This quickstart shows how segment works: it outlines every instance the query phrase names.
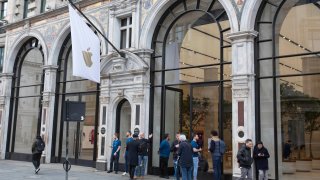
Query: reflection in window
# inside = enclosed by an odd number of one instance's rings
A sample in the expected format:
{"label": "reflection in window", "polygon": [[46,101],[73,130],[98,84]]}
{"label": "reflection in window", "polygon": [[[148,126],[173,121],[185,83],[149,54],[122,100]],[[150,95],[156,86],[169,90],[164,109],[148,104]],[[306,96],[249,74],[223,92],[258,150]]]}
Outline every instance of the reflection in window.
{"label": "reflection in window", "polygon": [[8,1],[6,0],[4,1],[2,1],[1,4],[1,8],[0,19],[4,19],[7,15],[7,7]]}
{"label": "reflection in window", "polygon": [[4,47],[0,47],[0,71],[1,73],[3,68],[4,54]]}

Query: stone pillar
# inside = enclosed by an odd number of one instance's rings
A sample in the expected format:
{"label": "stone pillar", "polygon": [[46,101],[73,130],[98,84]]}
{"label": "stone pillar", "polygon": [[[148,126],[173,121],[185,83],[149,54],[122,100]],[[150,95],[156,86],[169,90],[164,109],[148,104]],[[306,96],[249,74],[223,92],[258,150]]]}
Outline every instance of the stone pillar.
{"label": "stone pillar", "polygon": [[4,73],[0,74],[0,122],[0,150],[1,154],[0,158],[5,160],[7,144],[8,131],[9,125],[10,104],[11,93],[12,79],[14,74],[8,73]]}
{"label": "stone pillar", "polygon": [[54,114],[55,106],[55,98],[56,82],[56,78],[58,66],[48,65],[47,66],[43,66],[43,68],[45,72],[45,77],[43,94],[42,107],[41,127],[40,131],[40,135],[42,136],[46,146],[45,150],[42,155],[45,159],[45,163],[50,163],[51,159],[51,153],[52,139],[53,133],[57,133],[53,131]]}
{"label": "stone pillar", "polygon": [[108,124],[107,120],[110,113],[108,112],[109,108],[110,98],[108,88],[109,80],[105,77],[101,77],[101,84],[100,105],[100,114],[98,130],[98,143],[97,141],[98,147],[98,152],[96,165],[96,169],[99,170],[106,171],[108,166],[108,159],[109,159],[111,155],[109,150],[110,148],[112,137],[112,132],[111,127],[108,126]]}
{"label": "stone pillar", "polygon": [[255,142],[255,89],[254,82],[255,78],[254,69],[254,38],[259,34],[255,31],[243,31],[241,32],[231,33],[227,35],[232,41],[232,89],[233,93],[232,108],[233,115],[232,116],[232,138],[233,146],[232,150],[233,154],[233,177],[240,177],[240,170],[238,165],[236,156],[240,145],[242,145],[246,139],[251,139]]}

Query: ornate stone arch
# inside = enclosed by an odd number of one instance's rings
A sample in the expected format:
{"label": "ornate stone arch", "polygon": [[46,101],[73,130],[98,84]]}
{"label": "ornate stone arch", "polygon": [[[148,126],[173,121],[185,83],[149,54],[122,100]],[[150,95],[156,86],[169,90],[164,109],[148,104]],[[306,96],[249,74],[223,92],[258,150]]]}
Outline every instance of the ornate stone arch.
{"label": "ornate stone arch", "polygon": [[27,33],[24,32],[20,34],[20,35],[15,41],[15,43],[10,47],[7,48],[11,50],[8,51],[8,57],[5,62],[4,65],[4,73],[12,73],[16,58],[20,49],[25,42],[31,38],[34,37],[40,42],[44,56],[44,65],[47,65],[48,63],[48,49],[46,45],[45,41],[42,35],[39,31],[35,30],[31,30]]}
{"label": "ornate stone arch", "polygon": [[[161,1],[157,1],[154,5],[150,10],[148,16],[147,16],[141,29],[142,29],[139,42],[140,42],[139,47],[140,48],[151,48],[152,39],[153,33],[158,23],[158,22],[164,13],[175,1],[169,0],[163,0]],[[235,32],[238,31],[238,22],[236,10],[235,10],[233,5],[232,5],[231,1],[221,0],[219,0],[219,1],[226,11],[227,14],[229,19],[230,23],[231,32]]]}
{"label": "ornate stone arch", "polygon": [[262,0],[247,0],[243,8],[242,17],[241,15],[240,31],[247,31],[254,30],[254,28],[257,16],[258,11],[260,6],[262,2]]}

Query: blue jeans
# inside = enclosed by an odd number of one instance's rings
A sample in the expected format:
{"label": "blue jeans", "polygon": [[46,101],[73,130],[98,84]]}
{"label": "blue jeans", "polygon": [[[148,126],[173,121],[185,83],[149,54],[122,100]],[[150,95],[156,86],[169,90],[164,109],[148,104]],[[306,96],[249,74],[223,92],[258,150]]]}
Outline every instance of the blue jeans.
{"label": "blue jeans", "polygon": [[176,180],[180,180],[180,167],[177,160],[175,160],[173,161],[174,167],[174,176]]}
{"label": "blue jeans", "polygon": [[191,180],[192,178],[191,179],[193,167],[181,167],[180,170],[181,168],[182,176],[182,180]]}
{"label": "blue jeans", "polygon": [[220,180],[221,178],[221,156],[213,156],[212,158],[213,164],[214,174],[213,172],[214,176],[214,179],[216,180]]}
{"label": "blue jeans", "polygon": [[138,157],[139,163],[138,161],[138,166],[137,166],[135,171],[135,175],[139,177],[141,176],[145,176],[147,168],[148,156],[139,155]]}
{"label": "blue jeans", "polygon": [[129,171],[128,157],[128,155],[126,154],[128,154],[126,150],[125,155],[125,172],[128,173]]}
{"label": "blue jeans", "polygon": [[198,165],[199,163],[199,157],[193,157],[193,179],[196,180],[197,180]]}

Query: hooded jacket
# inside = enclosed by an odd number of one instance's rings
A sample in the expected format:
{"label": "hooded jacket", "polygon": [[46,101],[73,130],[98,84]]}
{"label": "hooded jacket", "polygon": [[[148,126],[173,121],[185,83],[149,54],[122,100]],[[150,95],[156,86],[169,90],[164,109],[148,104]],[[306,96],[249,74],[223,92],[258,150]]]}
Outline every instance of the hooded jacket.
{"label": "hooded jacket", "polygon": [[[256,145],[253,152],[253,158],[254,156],[256,166],[258,170],[266,170],[270,169],[268,167],[268,159],[270,156],[267,149],[263,146],[260,150]],[[260,156],[258,155],[259,153],[260,155]]]}

